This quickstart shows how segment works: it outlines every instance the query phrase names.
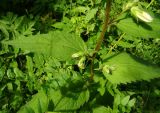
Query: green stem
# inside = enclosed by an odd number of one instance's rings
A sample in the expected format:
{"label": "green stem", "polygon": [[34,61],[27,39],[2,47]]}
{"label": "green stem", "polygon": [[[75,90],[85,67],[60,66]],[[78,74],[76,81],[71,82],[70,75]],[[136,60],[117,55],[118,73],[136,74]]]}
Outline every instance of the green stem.
{"label": "green stem", "polygon": [[152,5],[155,0],[151,0],[151,1],[147,7],[146,6],[147,9]]}
{"label": "green stem", "polygon": [[122,39],[123,37],[126,33],[123,33],[115,44],[112,46],[107,54],[111,53],[112,51],[115,47]]}

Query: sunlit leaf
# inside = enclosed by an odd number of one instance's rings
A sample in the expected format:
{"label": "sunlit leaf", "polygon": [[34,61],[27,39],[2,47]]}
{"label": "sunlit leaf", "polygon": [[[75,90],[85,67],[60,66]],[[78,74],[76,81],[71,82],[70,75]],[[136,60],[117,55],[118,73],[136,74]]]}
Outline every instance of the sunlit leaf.
{"label": "sunlit leaf", "polygon": [[118,29],[120,29],[120,30],[128,35],[131,35],[133,37],[150,38],[160,38],[160,16],[154,16],[153,22],[147,23],[142,22],[134,20],[134,19],[130,17],[122,18],[117,24]]}
{"label": "sunlit leaf", "polygon": [[145,62],[130,55],[126,53],[119,53],[121,54],[116,54],[105,59],[105,63],[110,66],[114,67],[114,70],[111,70],[110,76],[107,77],[107,79],[113,83],[119,84],[119,83],[136,82],[138,80],[148,80],[148,81],[152,79],[160,77],[160,67],[153,65],[149,63]]}
{"label": "sunlit leaf", "polygon": [[31,112],[36,113],[45,113],[43,112],[47,111],[48,107],[48,103],[47,96],[44,91],[40,91],[35,95],[33,96],[32,100],[27,103],[27,104],[22,107],[21,108],[18,112],[19,113],[33,113]]}
{"label": "sunlit leaf", "polygon": [[54,31],[56,32],[51,32],[47,34],[41,34],[28,37],[19,37],[19,39],[3,42],[6,44],[13,45],[14,47],[21,48],[23,50],[29,51],[32,52],[45,54],[51,56],[52,56],[60,60],[67,60],[71,59],[72,54],[73,54],[80,51],[85,51],[85,46],[83,41],[77,36],[71,33],[67,33],[62,31]]}

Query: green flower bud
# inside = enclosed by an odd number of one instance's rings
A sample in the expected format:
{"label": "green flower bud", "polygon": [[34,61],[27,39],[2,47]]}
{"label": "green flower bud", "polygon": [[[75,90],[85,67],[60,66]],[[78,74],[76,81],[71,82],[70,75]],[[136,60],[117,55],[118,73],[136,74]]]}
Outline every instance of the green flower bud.
{"label": "green flower bud", "polygon": [[144,11],[137,6],[133,7],[131,9],[131,14],[137,18],[138,18],[143,21],[146,22],[152,22],[153,20],[153,19],[150,15],[150,14]]}
{"label": "green flower bud", "polygon": [[72,58],[77,58],[83,56],[85,54],[82,52],[76,52],[78,53],[74,53],[72,56]]}
{"label": "green flower bud", "polygon": [[105,65],[104,67],[103,65],[102,71],[104,75],[108,74],[106,75],[111,74],[113,73],[111,72],[115,70],[115,66],[113,66]]}
{"label": "green flower bud", "polygon": [[110,74],[110,69],[108,65],[105,65],[102,69],[103,74],[108,73],[106,74]]}
{"label": "green flower bud", "polygon": [[138,4],[138,0],[133,0],[135,1],[129,2],[123,7],[124,12],[125,11],[132,8],[132,7],[137,5]]}
{"label": "green flower bud", "polygon": [[82,57],[79,61],[78,63],[78,67],[81,69],[84,69],[85,67],[85,63],[86,57]]}

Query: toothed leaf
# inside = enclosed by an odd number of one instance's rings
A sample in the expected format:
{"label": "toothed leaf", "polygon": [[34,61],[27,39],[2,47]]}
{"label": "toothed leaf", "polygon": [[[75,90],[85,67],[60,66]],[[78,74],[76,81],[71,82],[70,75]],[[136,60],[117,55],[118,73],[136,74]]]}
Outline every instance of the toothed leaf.
{"label": "toothed leaf", "polygon": [[21,108],[17,113],[43,113],[47,111],[48,107],[48,103],[47,96],[44,91],[40,91],[35,95],[34,95],[31,101],[30,101],[22,107]]}
{"label": "toothed leaf", "polygon": [[62,31],[54,31],[56,32],[51,32],[47,34],[42,34],[26,37],[19,37],[19,39],[3,42],[5,44],[12,45],[17,48],[21,48],[22,50],[26,50],[31,52],[40,53],[53,56],[54,57],[61,60],[67,60],[71,59],[72,54],[77,53],[75,52],[83,51],[85,50],[85,46],[84,43],[81,38],[71,33],[69,33]]}
{"label": "toothed leaf", "polygon": [[160,67],[147,63],[138,59],[133,56],[126,53],[122,53],[114,55],[113,55],[107,58],[106,60],[106,64],[111,67],[112,67],[113,70],[109,70],[112,72],[107,77],[107,79],[113,83],[117,84],[124,83],[137,82],[135,81],[145,80],[149,81],[149,80],[160,77]]}
{"label": "toothed leaf", "polygon": [[59,91],[50,90],[50,97],[53,102],[55,106],[54,111],[62,111],[75,110],[81,107],[84,103],[88,101],[89,97],[89,92],[88,90],[80,92],[75,92],[77,93],[70,92],[64,95]]}
{"label": "toothed leaf", "polygon": [[126,35],[134,37],[149,38],[159,38],[160,34],[159,30],[160,28],[160,20],[158,16],[154,16],[153,22],[147,23],[142,22],[134,20],[134,19],[130,17],[126,18],[122,18],[118,23],[117,25],[118,29],[119,29],[123,32],[127,34]]}

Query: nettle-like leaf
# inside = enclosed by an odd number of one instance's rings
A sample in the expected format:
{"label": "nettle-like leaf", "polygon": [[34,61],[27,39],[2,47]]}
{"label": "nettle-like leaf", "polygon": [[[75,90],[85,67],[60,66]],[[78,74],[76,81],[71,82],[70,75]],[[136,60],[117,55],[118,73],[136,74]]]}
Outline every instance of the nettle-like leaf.
{"label": "nettle-like leaf", "polygon": [[34,96],[31,101],[30,101],[25,105],[22,107],[21,108],[17,113],[45,113],[47,111],[48,107],[48,99],[46,93],[42,90],[40,91],[35,95]]}
{"label": "nettle-like leaf", "polygon": [[31,52],[40,53],[52,56],[60,60],[70,60],[72,55],[73,54],[80,51],[85,51],[85,45],[81,38],[71,33],[66,32],[62,31],[56,31],[46,34],[40,34],[32,36],[26,37],[24,36],[17,39],[4,42],[2,43],[6,44],[11,45],[17,48],[21,48],[23,50],[29,51]]}
{"label": "nettle-like leaf", "polygon": [[158,16],[154,16],[154,18],[152,22],[148,23],[142,22],[137,20],[137,21],[131,17],[125,17],[123,14],[124,18],[121,18],[119,22],[118,22],[116,26],[118,27],[118,29],[130,36],[134,37],[149,38],[160,38],[160,17]]}
{"label": "nettle-like leaf", "polygon": [[[20,108],[20,110],[16,113],[47,113],[49,111],[56,111],[56,112],[60,111],[66,112],[71,111],[75,111],[77,110],[86,103],[89,99],[90,95],[88,90],[83,90],[80,92],[70,92],[72,91],[63,92],[59,90],[54,90],[56,89],[49,88],[47,91],[47,92],[43,90],[38,91],[38,93],[34,95],[32,99],[30,101]],[[64,93],[66,94],[63,94]]]}
{"label": "nettle-like leaf", "polygon": [[68,91],[64,96],[61,92],[61,91],[50,90],[50,92],[49,96],[52,101],[54,104],[54,111],[74,111],[80,108],[83,104],[89,100],[89,92],[90,91],[86,90],[79,92],[70,92]]}
{"label": "nettle-like leaf", "polygon": [[110,69],[110,73],[108,73],[107,79],[113,83],[118,84],[122,83],[126,83],[135,82],[141,80],[146,80],[148,81],[152,79],[160,77],[160,67],[158,67],[154,65],[147,63],[136,58],[126,53],[121,53],[119,54],[113,55],[104,60],[106,65],[108,65],[108,67],[112,67]]}

